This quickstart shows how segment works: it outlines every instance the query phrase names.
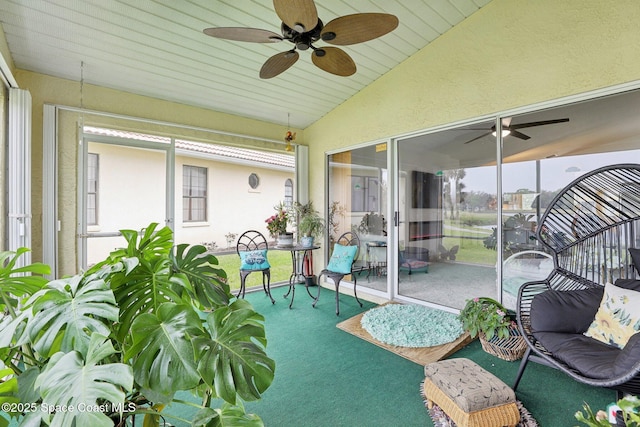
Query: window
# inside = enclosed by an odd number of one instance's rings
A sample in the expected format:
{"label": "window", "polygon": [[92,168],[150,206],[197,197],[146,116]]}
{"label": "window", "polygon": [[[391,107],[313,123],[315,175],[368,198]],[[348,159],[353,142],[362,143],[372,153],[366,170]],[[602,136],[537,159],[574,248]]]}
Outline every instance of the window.
{"label": "window", "polygon": [[98,225],[98,200],[99,178],[99,155],[94,153],[88,153],[87,162],[87,225]]}
{"label": "window", "polygon": [[190,222],[207,221],[207,169],[202,167],[183,165],[183,222]]}
{"label": "window", "polygon": [[378,212],[379,210],[378,196],[379,190],[379,181],[377,177],[363,176],[354,176],[351,177],[352,187],[351,199],[352,211],[363,212]]}
{"label": "window", "polygon": [[257,189],[260,183],[260,179],[258,175],[255,173],[251,173],[248,180],[249,185],[253,190]]}
{"label": "window", "polygon": [[294,206],[293,205],[293,182],[290,178],[285,181],[285,195],[284,200],[285,206],[290,207]]}

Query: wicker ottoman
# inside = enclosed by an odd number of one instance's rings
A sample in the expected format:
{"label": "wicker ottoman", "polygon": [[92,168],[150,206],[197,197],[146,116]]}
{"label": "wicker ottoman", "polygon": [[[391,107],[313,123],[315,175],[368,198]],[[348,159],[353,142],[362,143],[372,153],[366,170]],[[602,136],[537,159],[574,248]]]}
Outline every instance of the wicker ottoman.
{"label": "wicker ottoman", "polygon": [[460,358],[439,361],[425,366],[424,394],[430,409],[436,403],[459,427],[493,427],[516,426],[520,420],[520,414],[516,404],[515,393],[502,381],[469,359]]}

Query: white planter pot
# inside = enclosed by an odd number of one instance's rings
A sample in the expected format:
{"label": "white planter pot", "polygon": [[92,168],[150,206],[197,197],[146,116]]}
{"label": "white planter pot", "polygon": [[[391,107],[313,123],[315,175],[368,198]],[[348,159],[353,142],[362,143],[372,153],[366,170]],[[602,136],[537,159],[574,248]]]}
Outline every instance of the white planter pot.
{"label": "white planter pot", "polygon": [[287,233],[283,234],[279,234],[276,239],[276,243],[278,247],[292,247],[293,245],[293,233]]}

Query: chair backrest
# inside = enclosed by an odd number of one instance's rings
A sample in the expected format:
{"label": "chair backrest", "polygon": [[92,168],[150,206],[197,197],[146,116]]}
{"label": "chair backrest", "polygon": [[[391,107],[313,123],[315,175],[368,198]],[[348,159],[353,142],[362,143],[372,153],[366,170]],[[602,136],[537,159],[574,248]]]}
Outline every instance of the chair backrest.
{"label": "chair backrest", "polygon": [[254,230],[250,230],[245,232],[239,237],[237,242],[236,249],[239,256],[240,252],[258,250],[264,249],[268,250],[268,244],[266,239],[264,235],[258,231]]}
{"label": "chair backrest", "polygon": [[557,274],[586,280],[590,285],[603,285],[618,278],[634,278],[636,274],[627,248],[640,247],[640,164],[621,164],[599,168],[580,177],[568,185],[553,199],[543,215],[538,226],[537,237],[553,256],[555,267],[550,278]]}
{"label": "chair backrest", "polygon": [[357,248],[356,253],[354,257],[353,264],[357,261],[360,253],[360,240],[358,236],[355,232],[350,231],[344,233],[340,236],[336,242],[337,243],[344,246],[356,246]]}

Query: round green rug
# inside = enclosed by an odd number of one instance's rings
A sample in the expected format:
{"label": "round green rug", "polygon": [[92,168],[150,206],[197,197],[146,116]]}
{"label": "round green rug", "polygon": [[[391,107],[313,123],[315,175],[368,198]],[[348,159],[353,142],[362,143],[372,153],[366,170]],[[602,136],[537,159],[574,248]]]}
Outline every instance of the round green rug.
{"label": "round green rug", "polygon": [[388,304],[367,311],[362,317],[361,325],[373,338],[386,344],[405,347],[432,347],[452,342],[464,332],[461,323],[455,314],[432,308],[410,304]]}

